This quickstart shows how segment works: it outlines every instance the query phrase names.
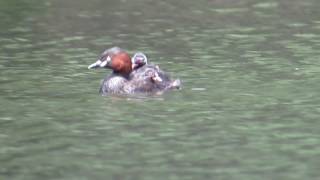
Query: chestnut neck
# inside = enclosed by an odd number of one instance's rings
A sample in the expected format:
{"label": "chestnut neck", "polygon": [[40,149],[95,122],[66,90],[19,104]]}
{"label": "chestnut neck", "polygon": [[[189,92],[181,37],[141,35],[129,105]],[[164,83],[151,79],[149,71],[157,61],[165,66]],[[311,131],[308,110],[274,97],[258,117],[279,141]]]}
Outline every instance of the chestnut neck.
{"label": "chestnut neck", "polygon": [[130,56],[125,52],[121,52],[117,54],[116,54],[112,57],[111,66],[111,68],[115,74],[118,74],[127,78],[128,78],[130,74],[132,71],[132,65]]}

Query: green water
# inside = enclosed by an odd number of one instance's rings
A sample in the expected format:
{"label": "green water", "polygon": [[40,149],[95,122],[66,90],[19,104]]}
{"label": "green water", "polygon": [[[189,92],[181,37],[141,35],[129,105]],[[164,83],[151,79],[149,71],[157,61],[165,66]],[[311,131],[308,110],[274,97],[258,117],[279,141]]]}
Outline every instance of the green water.
{"label": "green water", "polygon": [[[138,179],[167,180],[184,179],[247,180],[276,179],[283,180],[320,179],[320,125],[319,121],[320,107],[320,10],[319,0],[269,0],[265,1],[249,0],[166,0],[162,1],[142,0],[79,1],[63,0],[33,1],[1,0],[0,8],[0,179],[28,180],[61,179],[87,180],[96,179]],[[93,62],[104,49],[116,45],[131,51],[142,51],[148,54],[151,61],[182,80],[184,89],[153,97],[102,97],[98,95],[99,82],[110,70],[87,70],[87,66]]]}

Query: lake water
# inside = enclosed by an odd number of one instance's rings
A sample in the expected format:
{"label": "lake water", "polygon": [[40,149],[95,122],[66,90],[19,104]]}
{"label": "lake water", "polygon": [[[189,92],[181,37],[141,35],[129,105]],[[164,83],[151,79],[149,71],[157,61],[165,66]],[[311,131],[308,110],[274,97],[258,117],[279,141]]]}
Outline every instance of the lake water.
{"label": "lake water", "polygon": [[[250,0],[165,0],[161,1],[143,0],[112,0],[108,1],[98,0],[59,0],[35,1],[1,0],[0,8],[0,179],[29,180],[58,179],[88,180],[95,179],[147,179],[157,180],[196,179],[235,180],[264,179],[295,180],[320,178],[320,95],[320,4],[318,0],[268,0],[264,1]],[[98,94],[99,82],[110,70],[88,70],[87,66],[95,61],[103,49],[118,45],[131,53],[142,51],[149,55],[149,60],[184,82],[182,90],[151,97],[102,97]]]}

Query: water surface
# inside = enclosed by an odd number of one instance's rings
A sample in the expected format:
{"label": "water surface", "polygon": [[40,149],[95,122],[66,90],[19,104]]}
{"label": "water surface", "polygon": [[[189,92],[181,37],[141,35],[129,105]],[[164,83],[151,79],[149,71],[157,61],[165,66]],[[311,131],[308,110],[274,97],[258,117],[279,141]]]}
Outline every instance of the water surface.
{"label": "water surface", "polygon": [[[142,0],[80,1],[65,0],[32,1],[2,0],[0,4],[0,146],[0,179],[146,179],[282,179],[319,179],[320,153],[319,93],[320,49],[320,5],[317,0],[270,0],[266,1],[244,0],[170,0],[160,1]],[[87,66],[93,62],[104,49],[115,45],[125,48],[131,53],[141,51],[147,53],[151,61],[182,80],[184,89],[153,97],[101,97],[98,93],[100,79],[111,72],[107,70],[87,70]]]}

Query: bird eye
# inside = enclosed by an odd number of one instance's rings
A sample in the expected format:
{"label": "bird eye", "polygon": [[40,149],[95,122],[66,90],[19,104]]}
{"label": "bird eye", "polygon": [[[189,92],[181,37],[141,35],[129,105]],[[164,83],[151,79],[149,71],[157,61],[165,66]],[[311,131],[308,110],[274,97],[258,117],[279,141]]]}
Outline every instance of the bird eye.
{"label": "bird eye", "polygon": [[107,54],[102,54],[99,58],[99,60],[104,61],[108,59],[109,58],[111,57]]}

